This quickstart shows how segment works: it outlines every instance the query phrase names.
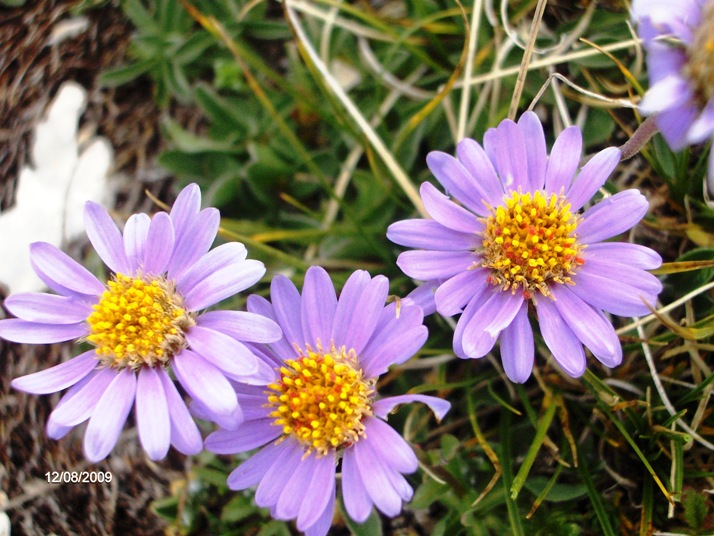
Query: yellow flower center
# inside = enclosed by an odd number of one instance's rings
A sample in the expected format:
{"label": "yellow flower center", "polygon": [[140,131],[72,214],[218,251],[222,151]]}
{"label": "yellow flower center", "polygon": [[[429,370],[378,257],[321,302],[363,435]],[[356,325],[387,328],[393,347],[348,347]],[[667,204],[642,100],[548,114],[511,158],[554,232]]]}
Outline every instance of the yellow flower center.
{"label": "yellow flower center", "polygon": [[685,67],[685,73],[694,84],[697,95],[703,106],[714,96],[714,34],[712,30],[714,26],[714,1],[709,1],[703,6],[701,21],[695,32],[692,44],[688,51],[689,60]]}
{"label": "yellow flower center", "polygon": [[320,347],[316,353],[308,346],[305,356],[300,349],[300,356],[294,360],[286,360],[280,371],[281,379],[269,385],[268,406],[275,408],[269,415],[275,419],[274,424],[282,427],[284,435],[292,435],[308,447],[308,452],[315,450],[320,455],[325,455],[331,449],[335,450],[358,441],[364,434],[363,416],[371,414],[371,399],[374,382],[364,380],[353,350],[348,351],[343,347],[338,350],[333,346],[329,353],[323,353]]}
{"label": "yellow flower center", "polygon": [[118,273],[107,284],[107,288],[87,319],[90,329],[87,339],[96,346],[96,353],[104,364],[119,369],[129,367],[136,369],[146,365],[151,367],[165,365],[179,351],[187,346],[183,332],[195,324],[193,318],[183,307],[183,300],[170,282],[161,277],[145,278],[138,276],[133,278]]}
{"label": "yellow flower center", "polygon": [[549,283],[570,283],[570,277],[584,261],[578,256],[583,247],[577,243],[576,229],[578,224],[578,217],[570,212],[570,205],[564,197],[553,194],[548,198],[544,192],[524,193],[514,191],[505,200],[505,204],[491,210],[493,214],[485,219],[486,227],[480,252],[484,259],[477,266],[490,269],[489,282],[512,292],[522,288],[524,298],[530,299],[536,291],[545,296],[550,296]]}

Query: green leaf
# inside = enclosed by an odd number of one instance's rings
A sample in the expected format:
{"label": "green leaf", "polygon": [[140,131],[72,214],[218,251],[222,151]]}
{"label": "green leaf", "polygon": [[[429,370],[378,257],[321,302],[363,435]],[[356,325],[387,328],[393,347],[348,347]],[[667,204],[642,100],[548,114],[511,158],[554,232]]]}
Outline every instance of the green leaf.
{"label": "green leaf", "polygon": [[149,60],[143,60],[133,63],[104,71],[99,76],[99,83],[104,86],[111,87],[115,87],[129,82],[145,74],[158,65],[157,60],[151,59]]}
{"label": "green leaf", "polygon": [[[577,499],[586,495],[588,490],[585,484],[572,484],[556,483],[550,489],[547,495],[543,500],[547,502],[565,502]],[[528,478],[524,485],[525,488],[534,495],[539,496],[549,483],[549,478],[537,475]]]}
{"label": "green leaf", "polygon": [[370,515],[365,522],[360,524],[351,519],[348,515],[344,516],[345,521],[352,535],[357,536],[381,536],[383,533],[381,519],[373,507]]}
{"label": "green leaf", "polygon": [[226,523],[235,523],[252,515],[257,511],[250,498],[240,493],[234,496],[223,508],[221,514],[221,520]]}
{"label": "green leaf", "polygon": [[684,517],[687,524],[698,534],[707,520],[709,513],[709,507],[707,503],[707,499],[704,494],[692,489],[690,489],[684,492],[683,502],[684,508]]}

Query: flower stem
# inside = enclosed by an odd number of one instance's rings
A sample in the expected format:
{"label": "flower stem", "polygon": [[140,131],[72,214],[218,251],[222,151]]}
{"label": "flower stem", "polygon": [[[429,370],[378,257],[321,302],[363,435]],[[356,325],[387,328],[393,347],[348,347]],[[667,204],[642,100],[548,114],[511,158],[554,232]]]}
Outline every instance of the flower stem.
{"label": "flower stem", "polygon": [[654,121],[654,117],[650,116],[643,121],[638,127],[630,139],[621,146],[619,147],[622,154],[621,161],[628,160],[628,159],[639,153],[652,136],[658,132],[658,129]]}

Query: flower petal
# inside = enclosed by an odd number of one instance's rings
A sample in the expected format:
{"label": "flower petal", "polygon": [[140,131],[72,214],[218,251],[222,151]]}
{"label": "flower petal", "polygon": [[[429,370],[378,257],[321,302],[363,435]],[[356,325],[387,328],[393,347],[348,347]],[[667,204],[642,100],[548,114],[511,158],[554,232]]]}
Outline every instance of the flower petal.
{"label": "flower petal", "polygon": [[92,312],[92,308],[89,303],[75,298],[43,293],[27,292],[10,295],[4,301],[5,308],[18,318],[30,322],[54,324],[71,324],[84,321]]}
{"label": "flower petal", "polygon": [[493,347],[501,331],[509,325],[521,307],[524,300],[521,293],[513,293],[506,291],[496,291],[487,300],[464,328],[462,343],[464,353],[471,358],[480,358],[487,354]]}
{"label": "flower petal", "polygon": [[658,253],[647,247],[636,244],[616,242],[604,242],[589,245],[582,255],[586,260],[586,267],[589,260],[593,258],[601,258],[615,264],[620,264],[629,266],[633,268],[648,270],[659,268],[662,263],[662,259]]}
{"label": "flower petal", "polygon": [[363,523],[369,516],[372,510],[372,502],[363,483],[355,453],[354,447],[345,449],[342,461],[342,493],[346,511],[350,518],[359,523]]}
{"label": "flower petal", "polygon": [[387,231],[387,238],[397,244],[408,247],[425,249],[450,251],[457,250],[473,250],[476,246],[478,239],[477,235],[452,230],[445,227],[436,221],[425,219],[401,220],[390,225]]}
{"label": "flower petal", "polygon": [[67,324],[49,324],[29,322],[19,319],[6,319],[0,321],[0,337],[13,342],[35,344],[48,344],[66,341],[79,338],[87,334],[87,327],[85,323]]}
{"label": "flower petal", "polygon": [[662,285],[658,278],[653,275],[638,268],[593,256],[587,259],[584,266],[581,268],[581,272],[591,273],[629,285],[639,289],[650,295],[658,295],[662,289]]}
{"label": "flower petal", "polygon": [[406,251],[400,254],[397,260],[397,265],[407,275],[415,279],[426,281],[437,279],[448,279],[463,271],[468,270],[475,260],[474,254],[468,251],[446,251],[417,250],[413,251]]}
{"label": "flower petal", "polygon": [[171,427],[170,436],[170,442],[178,451],[186,455],[195,455],[203,450],[203,441],[200,432],[185,403],[175,386],[174,383],[165,371],[159,369],[158,374],[161,382],[168,406]]}
{"label": "flower petal", "polygon": [[291,439],[281,443],[278,445],[272,444],[262,449],[240,465],[230,473],[227,479],[227,483],[229,488],[237,491],[246,489],[256,485],[262,480],[271,466],[277,462],[282,454],[294,446],[295,441]]}
{"label": "flower petal", "polygon": [[375,416],[386,420],[389,414],[394,411],[396,407],[402,404],[418,402],[426,404],[432,411],[436,417],[437,421],[441,421],[452,405],[447,401],[440,398],[427,395],[401,395],[381,399],[374,402],[372,408]]}
{"label": "flower petal", "polygon": [[582,343],[589,348],[596,357],[607,366],[612,367],[616,366],[621,362],[622,356],[621,345],[612,325],[602,315],[597,313],[592,307],[578,297],[567,287],[560,285],[551,288],[555,301],[555,305],[563,319]]}
{"label": "flower petal", "polygon": [[586,211],[583,216],[583,220],[577,227],[578,242],[588,244],[601,241],[620,234],[636,225],[645,215],[649,206],[647,200],[638,190],[630,189],[618,193],[601,201]]}
{"label": "flower petal", "polygon": [[540,330],[544,340],[560,367],[571,377],[578,378],[584,373],[586,366],[586,359],[582,344],[565,322],[553,301],[548,298],[541,298],[537,303]]}
{"label": "flower petal", "polygon": [[[99,369],[95,369],[86,376],[70,387],[60,400],[52,413],[50,414],[46,424],[46,432],[49,438],[59,440],[72,430],[74,425],[65,426],[60,424],[55,421],[54,417],[56,410],[67,403],[81,393],[85,386],[99,374]],[[90,416],[93,409],[96,404],[96,399],[90,407],[84,407],[87,415],[81,422]]]}
{"label": "flower petal", "polygon": [[437,222],[449,229],[464,233],[475,233],[482,232],[485,227],[483,223],[479,221],[475,214],[457,204],[450,198],[441,193],[437,188],[430,183],[426,182],[420,186],[420,193],[427,213]]}
{"label": "flower petal", "polygon": [[229,382],[219,371],[216,367],[197,354],[189,350],[183,350],[173,358],[173,370],[178,380],[192,398],[200,402],[211,412],[219,415],[230,416],[238,406],[237,397]]}
{"label": "flower petal", "polygon": [[338,347],[343,345],[359,354],[372,336],[385,303],[389,289],[389,282],[386,277],[379,275],[369,280],[368,274],[364,277],[355,272],[348,279],[341,293],[335,312],[332,334],[332,339]]}
{"label": "flower petal", "polygon": [[426,156],[427,165],[436,178],[446,190],[448,195],[453,196],[470,210],[481,216],[488,215],[489,211],[484,203],[487,199],[487,194],[475,179],[457,159],[450,155],[439,151],[432,151]]}
{"label": "flower petal", "polygon": [[364,358],[366,351],[364,352],[362,365],[365,377],[370,378],[375,378],[386,372],[389,366],[403,363],[412,357],[422,348],[428,337],[428,329],[422,325],[410,329],[406,331],[395,331],[391,330],[373,344],[370,341],[369,359]]}
{"label": "flower petal", "polygon": [[330,339],[337,306],[337,298],[333,284],[328,274],[323,268],[315,266],[308,269],[306,273],[302,292],[301,309],[302,331],[306,340],[311,341],[315,344],[320,343],[326,348],[330,343]]}
{"label": "flower petal", "polygon": [[216,237],[220,222],[220,214],[218,210],[213,208],[207,208],[192,217],[184,229],[180,232],[175,225],[176,240],[172,255],[167,268],[169,277],[174,280],[180,278],[184,271],[190,267],[199,259],[207,253]]}
{"label": "flower petal", "polygon": [[489,286],[487,279],[490,271],[484,269],[480,269],[467,270],[457,274],[446,281],[439,286],[436,291],[435,296],[436,307],[439,314],[449,317],[462,312],[462,308],[473,299],[481,295]]}
{"label": "flower petal", "polygon": [[[314,524],[306,528],[305,529],[305,536],[326,536],[330,529],[334,516],[336,499],[335,497],[334,486],[333,491],[328,497],[328,502],[321,514]],[[305,501],[302,506],[304,506],[308,501]]]}
{"label": "flower petal", "polygon": [[440,281],[436,280],[435,281],[425,282],[420,285],[402,299],[402,305],[415,305],[421,308],[425,317],[436,312],[435,292],[439,285]]}
{"label": "flower petal", "polygon": [[117,226],[104,208],[98,204],[88,201],[85,205],[84,218],[87,235],[96,252],[107,266],[115,273],[132,274],[131,266],[126,256],[122,236]]}
{"label": "flower petal", "polygon": [[[287,482],[278,499],[272,516],[277,519],[288,520],[293,519],[297,517],[303,502],[312,502],[315,498],[307,493],[312,478],[317,467],[322,461],[314,456],[308,456],[297,464],[291,477]],[[323,487],[317,497],[321,497],[324,491]],[[329,459],[325,460],[329,463]]]}
{"label": "flower petal", "polygon": [[94,351],[90,350],[65,362],[42,371],[20,377],[12,380],[11,386],[17,390],[38,395],[58,392],[75,384],[84,378],[97,367],[98,361]]}
{"label": "flower petal", "polygon": [[187,331],[185,335],[191,349],[223,372],[229,375],[248,376],[258,371],[258,358],[244,345],[229,336],[217,331],[199,326],[194,326]]}
{"label": "flower petal", "polygon": [[171,425],[167,400],[159,373],[151,367],[144,367],[139,371],[136,389],[136,410],[137,427],[140,441],[143,448],[147,453],[150,459],[155,461],[165,458],[170,445]]}
{"label": "flower petal", "polygon": [[212,433],[206,438],[205,445],[206,449],[217,454],[235,454],[248,451],[269,443],[282,435],[282,431],[281,427],[274,424],[275,418],[265,418],[245,422],[235,430],[219,430]]}
{"label": "flower petal", "polygon": [[372,443],[374,449],[378,451],[380,457],[388,466],[401,473],[409,474],[415,472],[418,467],[418,460],[413,450],[407,442],[403,439],[401,435],[385,422],[377,418],[368,417],[364,419],[365,431],[367,436]]}
{"label": "flower petal", "polygon": [[116,370],[109,368],[105,368],[100,370],[70,398],[66,400],[63,398],[51,415],[53,422],[61,426],[74,426],[83,422],[91,416],[100,398],[117,375]]}
{"label": "flower petal", "polygon": [[290,344],[304,345],[307,341],[302,332],[301,311],[301,297],[295,285],[286,277],[282,275],[275,276],[271,283],[271,297],[273,310],[277,322],[283,331],[284,339]]}
{"label": "flower petal", "polygon": [[316,533],[323,518],[328,518],[325,522],[329,530],[334,512],[336,462],[334,452],[330,452],[325,456],[317,460],[313,475],[308,487],[304,488],[305,498],[300,507],[297,519],[298,530],[311,531]]}
{"label": "flower petal", "polygon": [[170,212],[170,218],[175,231],[176,240],[178,241],[183,235],[191,227],[191,223],[200,210],[201,206],[201,194],[200,189],[197,184],[191,183],[180,192],[175,201]]}
{"label": "flower petal", "polygon": [[528,167],[529,185],[525,190],[530,191],[542,190],[544,186],[547,164],[547,150],[543,128],[540,120],[534,112],[527,112],[522,114],[517,124],[525,140],[526,151]]}
{"label": "flower petal", "polygon": [[475,141],[469,138],[460,140],[456,147],[457,158],[483,191],[483,199],[493,207],[501,203],[504,193],[503,186],[492,164],[483,148]]}
{"label": "flower petal", "polygon": [[526,191],[530,186],[528,163],[528,157],[524,135],[513,120],[505,119],[495,128],[488,129],[484,136],[484,148],[498,174],[506,192],[516,191],[520,188]]}
{"label": "flower petal", "polygon": [[117,374],[99,400],[89,420],[84,440],[84,449],[87,459],[92,462],[97,462],[105,458],[115,446],[134,401],[136,390],[136,375],[132,370],[127,368]]}
{"label": "flower petal", "polygon": [[234,295],[257,283],[265,273],[266,269],[262,262],[250,259],[232,264],[209,275],[184,295],[186,307],[193,312],[213,305],[224,299]]}
{"label": "flower petal", "polygon": [[206,328],[223,333],[240,341],[263,343],[274,342],[282,338],[282,331],[276,322],[262,315],[244,311],[221,310],[219,311],[211,311],[201,314],[197,319],[197,325]]}
{"label": "flower petal", "polygon": [[50,244],[43,242],[34,242],[30,247],[31,263],[35,271],[48,286],[58,292],[62,293],[63,288],[84,295],[101,295],[106,288],[96,277],[66,254]]}
{"label": "flower petal", "polygon": [[689,130],[699,114],[699,110],[693,100],[684,103],[661,112],[654,116],[654,120],[666,142],[673,151],[679,151],[687,146],[687,137]]}
{"label": "flower petal", "polygon": [[645,115],[650,115],[658,113],[691,99],[690,83],[678,75],[671,75],[659,81],[650,87],[641,101],[639,105],[640,111]]}
{"label": "flower petal", "polygon": [[554,193],[559,195],[568,191],[577,170],[582,154],[582,136],[579,127],[574,125],[565,129],[557,138],[551,150],[547,166],[545,182],[545,190],[550,193]]}
{"label": "flower petal", "polygon": [[170,216],[164,212],[158,212],[151,220],[145,247],[142,265],[144,273],[158,275],[166,271],[170,259],[173,253],[175,242],[174,228]]}
{"label": "flower petal", "polygon": [[402,363],[409,359],[423,346],[428,336],[428,330],[423,324],[423,313],[419,307],[409,306],[402,306],[399,316],[394,310],[387,320],[380,319],[379,325],[374,334],[360,354],[362,370],[365,378],[375,378],[385,372],[390,365]]}
{"label": "flower petal", "polygon": [[368,440],[356,442],[353,446],[358,470],[365,488],[371,500],[377,508],[387,516],[394,517],[400,513],[402,506],[401,498],[390,482],[387,472],[380,459],[371,446]]}
{"label": "flower petal", "polygon": [[125,225],[123,238],[126,257],[130,267],[130,273],[134,274],[139,270],[141,262],[143,261],[146,243],[149,231],[151,221],[148,215],[143,213],[131,215]]}
{"label": "flower petal", "polygon": [[687,142],[690,144],[699,144],[710,138],[714,132],[714,99],[711,98],[698,117],[693,123],[689,129],[687,135]]}
{"label": "flower petal", "polygon": [[651,313],[644,301],[647,300],[654,308],[656,304],[641,290],[616,280],[607,278],[595,273],[588,272],[583,267],[572,280],[576,284],[571,287],[572,292],[589,304],[595,307],[620,316],[639,316]]}
{"label": "flower petal", "polygon": [[275,457],[275,462],[268,470],[261,481],[256,491],[255,498],[256,504],[261,507],[273,507],[278,501],[280,494],[300,463],[305,463],[302,459],[304,452],[304,447],[300,444],[296,442],[291,443],[283,442],[287,446]]}
{"label": "flower petal", "polygon": [[620,161],[621,157],[621,151],[615,147],[609,147],[595,154],[582,168],[567,192],[566,196],[571,205],[571,211],[576,212],[586,204],[606,181]]}
{"label": "flower petal", "polygon": [[500,338],[501,356],[504,369],[509,379],[515,383],[524,383],[530,377],[534,363],[534,342],[533,333],[528,318],[528,306],[525,301],[511,323],[503,331]]}
{"label": "flower petal", "polygon": [[208,252],[191,265],[176,282],[177,289],[184,295],[188,294],[194,288],[211,274],[217,271],[233,265],[237,265],[246,259],[247,255],[247,250],[243,244],[236,242],[230,242],[219,246]]}

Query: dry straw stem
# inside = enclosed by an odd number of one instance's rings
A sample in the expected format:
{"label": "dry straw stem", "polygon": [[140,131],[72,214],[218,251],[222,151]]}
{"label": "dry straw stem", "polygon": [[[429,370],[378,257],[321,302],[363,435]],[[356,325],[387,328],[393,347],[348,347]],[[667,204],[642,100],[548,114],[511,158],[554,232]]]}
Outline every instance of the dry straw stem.
{"label": "dry straw stem", "polygon": [[525,83],[528,68],[535,44],[543,14],[546,6],[547,0],[539,0],[530,29],[528,42],[518,72],[517,82],[511,100],[509,114],[509,119],[514,120],[516,115],[520,99]]}
{"label": "dry straw stem", "polygon": [[284,4],[285,12],[289,24],[294,34],[300,50],[308,62],[313,65],[322,78],[322,82],[328,87],[339,101],[367,139],[370,144],[392,174],[396,182],[402,189],[421,216],[428,217],[416,188],[411,182],[406,174],[382,140],[341,86],[330,72],[315,50],[306,35],[298,17],[292,7],[300,0],[286,0]]}
{"label": "dry straw stem", "polygon": [[468,113],[470,106],[471,82],[477,45],[477,38],[478,34],[482,8],[482,0],[474,0],[470,27],[468,30],[468,41],[464,71],[464,79],[461,96],[457,132],[457,141],[463,139],[465,135],[467,123]]}

